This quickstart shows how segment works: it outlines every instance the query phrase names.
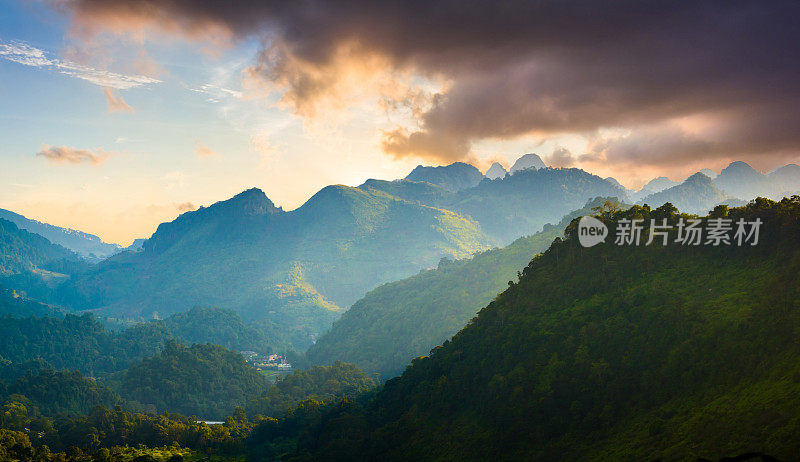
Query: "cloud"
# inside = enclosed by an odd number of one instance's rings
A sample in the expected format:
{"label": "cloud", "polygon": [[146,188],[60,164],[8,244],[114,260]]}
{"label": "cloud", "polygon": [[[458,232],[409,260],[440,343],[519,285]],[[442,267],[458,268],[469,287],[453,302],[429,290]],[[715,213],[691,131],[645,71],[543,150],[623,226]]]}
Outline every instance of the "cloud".
{"label": "cloud", "polygon": [[43,50],[36,48],[22,42],[14,41],[0,43],[0,57],[16,63],[38,68],[42,68],[87,81],[98,86],[122,90],[161,82],[160,80],[142,75],[125,75],[91,67],[67,60],[61,60],[48,57],[48,53]]}
{"label": "cloud", "polygon": [[176,204],[176,210],[180,213],[197,210],[196,209],[198,208],[191,202],[186,202],[182,203]]}
{"label": "cloud", "polygon": [[214,103],[220,103],[224,99],[234,98],[235,99],[243,99],[243,92],[223,87],[213,84],[205,84],[197,88],[188,88],[190,91],[208,96],[207,101]]}
{"label": "cloud", "polygon": [[198,157],[202,158],[215,157],[219,157],[219,154],[215,151],[197,142],[196,147],[196,152]]}
{"label": "cloud", "polygon": [[576,160],[573,156],[571,152],[567,149],[563,147],[557,147],[551,155],[545,157],[544,161],[548,166],[555,167],[571,167],[575,164]]}
{"label": "cloud", "polygon": [[104,94],[108,103],[108,113],[123,112],[127,112],[131,113],[135,112],[133,108],[125,102],[122,96],[118,95],[113,89],[109,88],[104,88]]}
{"label": "cloud", "polygon": [[[753,2],[668,0],[556,1],[463,2],[451,0],[433,2],[389,0],[274,2],[245,0],[233,6],[220,0],[184,1],[62,0],[77,25],[123,33],[159,28],[169,33],[194,38],[205,30],[224,31],[234,37],[261,37],[265,43],[248,76],[283,94],[282,105],[304,117],[318,116],[321,107],[351,106],[353,95],[399,84],[410,92],[416,79],[446,82],[439,92],[414,112],[416,123],[387,132],[382,142],[386,152],[395,157],[418,156],[441,162],[469,158],[475,141],[535,135],[542,138],[574,133],[594,138],[607,129],[625,129],[631,134],[598,152],[612,159],[644,155],[646,162],[667,162],[681,159],[719,156],[724,148],[730,156],[772,157],[800,153],[800,138],[796,136],[800,120],[800,62],[796,58],[800,34],[800,4],[791,1]],[[680,118],[705,116],[715,119],[714,127],[697,131],[664,127]]]}
{"label": "cloud", "polygon": [[382,138],[382,147],[384,151],[398,159],[413,156],[422,157],[444,163],[448,163],[465,158],[465,154],[469,149],[467,141],[460,138],[452,139],[443,134],[437,136],[424,132],[409,133],[401,128],[390,131],[384,132]]}
{"label": "cloud", "polygon": [[56,146],[42,145],[41,150],[35,155],[44,157],[50,162],[58,164],[89,164],[95,166],[102,164],[115,153],[99,149],[94,151],[64,146]]}

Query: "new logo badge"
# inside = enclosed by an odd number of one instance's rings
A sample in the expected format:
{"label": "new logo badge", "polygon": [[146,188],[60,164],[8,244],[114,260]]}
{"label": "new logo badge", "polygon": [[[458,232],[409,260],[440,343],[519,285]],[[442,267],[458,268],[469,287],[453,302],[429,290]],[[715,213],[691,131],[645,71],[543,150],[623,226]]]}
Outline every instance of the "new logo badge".
{"label": "new logo badge", "polygon": [[591,247],[605,241],[608,234],[608,229],[604,223],[596,218],[591,216],[583,216],[580,220],[578,226],[578,236],[580,244],[584,247]]}

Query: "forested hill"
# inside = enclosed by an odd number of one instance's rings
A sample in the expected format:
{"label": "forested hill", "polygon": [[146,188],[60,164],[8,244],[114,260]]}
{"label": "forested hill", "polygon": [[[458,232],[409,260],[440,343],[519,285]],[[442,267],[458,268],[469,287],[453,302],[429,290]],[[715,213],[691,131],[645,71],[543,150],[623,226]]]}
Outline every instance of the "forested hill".
{"label": "forested hill", "polygon": [[39,316],[57,316],[61,314],[60,308],[42,303],[35,300],[29,299],[13,290],[0,286],[0,316],[14,316],[18,317]]}
{"label": "forested hill", "polygon": [[63,247],[53,244],[42,236],[18,228],[14,223],[0,218],[0,276],[4,277],[21,273],[43,271],[54,269],[52,265],[61,260],[77,259],[77,255]]}
{"label": "forested hill", "polygon": [[600,207],[608,200],[616,202],[611,198],[597,198],[590,201],[581,209],[571,212],[556,225],[546,225],[543,231],[517,240],[505,248],[491,250],[476,254],[473,258],[455,261],[443,258],[436,269],[423,271],[412,277],[378,287],[354,304],[306,353],[306,361],[310,364],[331,364],[337,360],[352,362],[367,372],[378,372],[384,380],[398,375],[413,358],[425,354],[460,330],[484,306],[507,287],[507,281],[517,278],[517,273],[537,254],[544,251],[575,217],[593,213],[592,208]]}
{"label": "forested hill", "polygon": [[[89,313],[79,316],[71,314],[60,317],[0,317],[0,357],[18,363],[41,361],[56,369],[77,370],[87,375],[101,377],[124,370],[133,364],[159,352],[167,341],[176,340],[186,344],[199,343],[211,343],[238,351],[251,350],[264,354],[272,353],[276,351],[267,333],[245,324],[235,312],[217,308],[196,307],[186,312],[177,314],[162,320],[156,320],[131,326],[121,331],[109,330]],[[45,310],[48,306],[22,300],[19,306],[12,304],[10,309],[16,310],[16,314],[30,306],[38,310]],[[3,308],[4,297],[9,295],[0,289],[0,308]]]}
{"label": "forested hill", "polygon": [[0,285],[41,301],[50,301],[52,288],[66,280],[69,274],[79,274],[87,269],[88,265],[75,253],[63,247],[52,243],[43,237],[20,228],[10,221],[0,218]]}
{"label": "forested hill", "polygon": [[160,353],[137,364],[125,371],[123,381],[119,387],[120,395],[149,407],[156,412],[175,412],[187,415],[195,415],[208,419],[221,420],[232,414],[236,406],[242,406],[251,397],[256,396],[269,386],[267,379],[248,364],[240,354],[215,345],[203,344],[185,346],[169,340]]}
{"label": "forested hill", "polygon": [[451,212],[414,203],[377,191],[366,191],[339,185],[323,188],[298,209],[287,213],[276,207],[260,190],[251,189],[232,198],[182,215],[171,223],[162,224],[140,252],[123,252],[102,262],[90,273],[71,280],[60,289],[61,301],[72,306],[95,309],[108,316],[148,320],[156,314],[162,317],[200,305],[211,305],[234,310],[247,321],[268,332],[273,343],[302,351],[338,317],[340,311],[379,284],[408,276],[433,265],[443,256],[460,258],[490,247],[491,241],[482,234],[477,223]]}
{"label": "forested hill", "polygon": [[[578,245],[574,221],[566,231],[567,239],[556,242],[523,270],[521,278],[482,310],[462,331],[426,357],[415,360],[401,377],[389,381],[364,412],[351,405],[341,406],[322,416],[309,430],[316,437],[299,441],[297,454],[335,454],[341,459],[356,457],[389,460],[599,460],[712,459],[758,450],[788,461],[800,454],[800,365],[800,240],[800,196],[777,203],[762,199],[728,213],[728,219],[763,220],[757,246],[684,246],[672,242],[667,246],[616,246],[612,240],[588,249]],[[639,207],[603,215],[613,239],[616,222],[622,218],[663,219],[674,225],[679,217],[669,204],[655,210]],[[256,452],[266,441],[255,437],[250,442]],[[720,218],[728,212],[721,206],[712,214]],[[338,443],[346,435],[349,443],[346,447]]]}

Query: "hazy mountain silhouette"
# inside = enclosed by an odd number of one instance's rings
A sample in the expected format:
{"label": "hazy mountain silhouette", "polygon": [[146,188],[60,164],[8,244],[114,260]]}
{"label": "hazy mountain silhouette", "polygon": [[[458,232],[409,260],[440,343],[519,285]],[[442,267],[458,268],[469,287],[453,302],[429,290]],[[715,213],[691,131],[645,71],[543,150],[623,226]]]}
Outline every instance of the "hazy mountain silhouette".
{"label": "hazy mountain silhouette", "polygon": [[698,172],[688,178],[680,184],[650,195],[639,201],[640,204],[647,204],[652,208],[659,207],[667,202],[671,203],[683,211],[691,213],[705,214],[716,206],[723,203],[731,198],[724,192],[717,188],[712,180],[703,173]]}
{"label": "hazy mountain silhouette", "polygon": [[508,172],[512,174],[530,168],[539,169],[547,166],[537,154],[530,153],[524,155],[517,159]]}
{"label": "hazy mountain silhouette", "polygon": [[17,227],[42,236],[51,242],[66,248],[89,260],[97,260],[105,258],[121,250],[120,245],[105,243],[97,236],[80,231],[56,226],[27,218],[17,213],[0,208],[0,218],[13,222]]}
{"label": "hazy mountain silhouette", "polygon": [[410,181],[430,183],[452,191],[457,191],[475,186],[480,182],[483,176],[477,168],[469,164],[461,162],[456,162],[450,165],[433,167],[417,166],[405,179]]}

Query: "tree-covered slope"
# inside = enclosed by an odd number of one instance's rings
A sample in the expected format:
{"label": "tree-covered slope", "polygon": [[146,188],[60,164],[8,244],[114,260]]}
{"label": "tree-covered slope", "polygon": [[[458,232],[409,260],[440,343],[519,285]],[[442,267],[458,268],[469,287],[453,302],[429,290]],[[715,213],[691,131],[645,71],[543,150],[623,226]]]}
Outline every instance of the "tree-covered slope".
{"label": "tree-covered slope", "polygon": [[281,379],[258,396],[251,399],[247,406],[247,414],[251,416],[261,415],[266,416],[280,417],[293,408],[302,401],[308,399],[314,399],[324,403],[334,403],[342,399],[355,399],[374,388],[377,384],[360,369],[352,364],[347,364],[338,361],[329,366],[317,366],[304,370],[297,370]]}
{"label": "tree-covered slope", "polygon": [[42,360],[54,368],[76,370],[90,376],[100,376],[123,370],[133,363],[156,353],[167,339],[172,338],[164,326],[154,323],[150,323],[131,327],[121,332],[109,331],[89,314],[78,316],[68,314],[62,318],[48,317],[39,318],[35,317],[20,318],[14,317],[0,317],[0,357],[15,363],[23,363],[34,360]]}
{"label": "tree-covered slope", "polygon": [[248,399],[259,394],[268,386],[267,380],[246,362],[240,354],[216,345],[206,344],[196,344],[188,347],[169,340],[161,352],[129,368],[117,389],[124,398],[152,407],[154,411],[161,412],[168,411],[210,419],[221,419],[232,414],[236,406],[244,406]]}
{"label": "tree-covered slope", "polygon": [[40,316],[56,316],[61,314],[61,310],[57,307],[34,300],[28,298],[13,290],[0,286],[0,316],[13,316],[17,317]]}
{"label": "tree-covered slope", "polygon": [[[788,461],[800,454],[800,379],[800,284],[800,196],[777,203],[760,199],[744,208],[731,210],[728,219],[763,220],[757,246],[615,245],[612,240],[588,249],[578,245],[574,221],[566,231],[566,240],[556,242],[543,254],[533,259],[520,278],[479,313],[461,332],[425,357],[414,360],[401,377],[390,380],[364,411],[349,405],[325,413],[306,429],[311,438],[300,439],[296,452],[309,458],[333,453],[343,459],[355,457],[394,460],[654,460],[664,457],[670,460],[716,459],[758,450]],[[669,205],[656,210],[638,207],[603,216],[614,237],[615,223],[621,218],[666,219],[674,225],[679,217]],[[719,207],[713,214],[719,218],[727,211]]]}
{"label": "tree-covered slope", "polygon": [[7,387],[4,393],[0,392],[0,403],[4,403],[4,407],[18,407],[14,411],[32,415],[57,416],[61,414],[86,414],[96,406],[112,407],[122,402],[120,397],[110,389],[92,379],[84,377],[77,371],[57,371],[50,369],[44,369],[34,373],[27,374],[14,381],[7,383]]}
{"label": "tree-covered slope", "polygon": [[76,258],[75,254],[60,246],[53,244],[42,236],[20,229],[14,223],[0,218],[0,276],[6,276],[26,272],[32,272],[46,268],[48,264],[64,259]]}
{"label": "tree-covered slope", "polygon": [[19,228],[12,222],[0,218],[0,283],[6,287],[38,299],[48,299],[54,287],[67,279],[70,274],[79,274],[86,270],[87,264],[79,259],[77,254],[63,247],[54,244],[41,236]]}
{"label": "tree-covered slope", "polygon": [[409,278],[379,286],[356,303],[306,352],[306,361],[311,364],[331,364],[337,360],[346,360],[369,372],[378,372],[385,379],[398,375],[414,357],[426,354],[435,346],[440,344],[457,332],[484,306],[503,290],[533,256],[547,249],[574,217],[592,213],[592,208],[602,206],[605,199],[598,198],[585,205],[583,209],[570,213],[557,226],[547,225],[543,231],[517,240],[505,248],[486,251],[464,260],[442,260],[436,269],[427,270]]}
{"label": "tree-covered slope", "polygon": [[101,263],[97,269],[65,285],[61,291],[62,300],[78,306],[99,309],[103,314],[139,319],[183,311],[193,306],[217,306],[237,311],[246,321],[255,323],[269,333],[275,345],[303,350],[338,317],[339,311],[379,284],[402,278],[433,265],[444,255],[459,258],[489,247],[490,243],[475,222],[448,211],[409,202],[379,191],[369,191],[341,186],[331,186],[322,189],[297,210],[285,212],[278,208],[259,190],[246,191],[229,200],[182,215],[173,222],[162,224],[140,252],[124,252]]}
{"label": "tree-covered slope", "polygon": [[268,335],[254,326],[245,324],[237,313],[233,311],[219,308],[195,307],[185,312],[177,313],[166,318],[162,321],[150,321],[156,323],[162,323],[173,337],[185,343],[213,343],[235,351],[251,350],[262,353],[270,353],[274,352],[274,347],[269,341]]}
{"label": "tree-covered slope", "polygon": [[[79,316],[68,314],[62,317],[8,316],[0,318],[0,357],[18,364],[39,360],[56,369],[77,370],[89,376],[105,376],[111,373],[122,371],[134,363],[158,353],[166,341],[174,339],[188,344],[197,343],[211,343],[235,350],[253,350],[263,354],[275,352],[268,333],[246,323],[233,311],[216,308],[195,308],[166,318],[133,325],[119,331],[108,329],[90,314]],[[23,300],[22,304],[33,304],[34,308],[41,310],[49,306]],[[2,305],[4,292],[0,290],[0,308]]]}

